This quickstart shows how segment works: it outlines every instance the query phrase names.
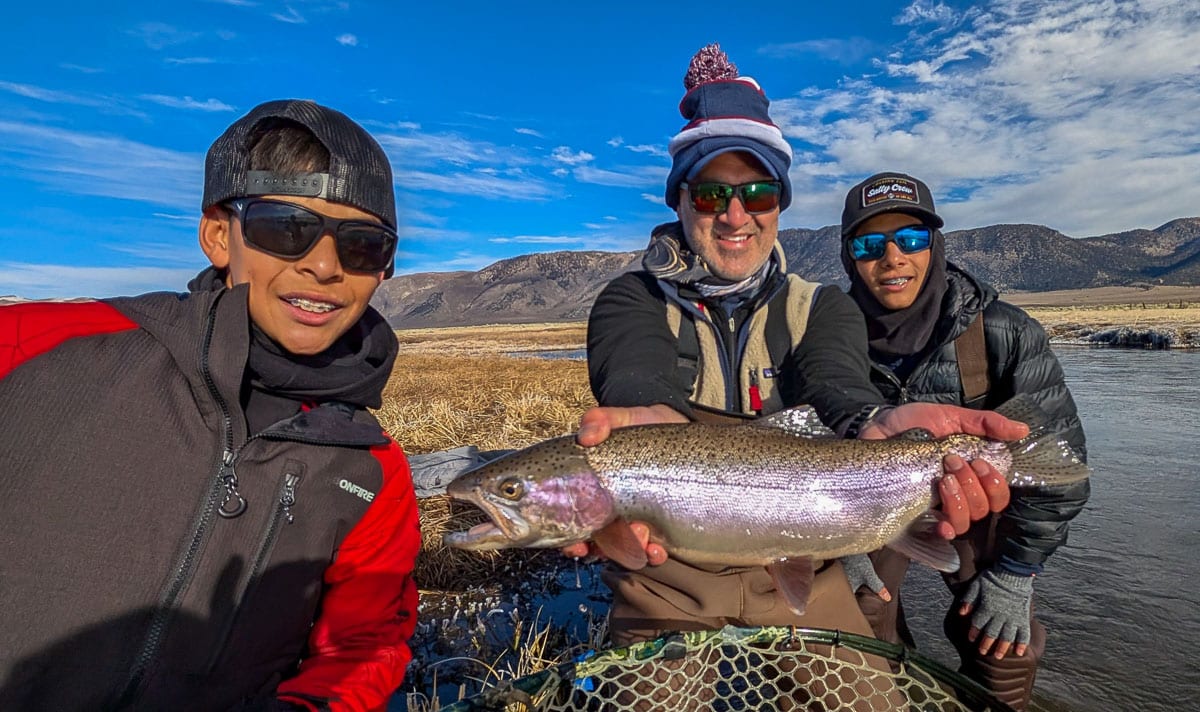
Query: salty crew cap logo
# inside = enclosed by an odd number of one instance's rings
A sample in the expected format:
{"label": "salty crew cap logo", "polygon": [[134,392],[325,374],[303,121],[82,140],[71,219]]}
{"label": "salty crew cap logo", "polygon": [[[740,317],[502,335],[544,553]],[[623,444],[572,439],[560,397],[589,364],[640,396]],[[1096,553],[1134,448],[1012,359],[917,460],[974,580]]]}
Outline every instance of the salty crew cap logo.
{"label": "salty crew cap logo", "polygon": [[847,192],[842,218],[842,237],[852,236],[858,226],[875,215],[892,212],[905,213],[916,216],[929,227],[941,228],[945,223],[935,211],[933,199],[928,187],[925,183],[911,176],[902,173],[888,172],[873,175],[852,188]]}
{"label": "salty crew cap logo", "polygon": [[880,179],[863,187],[861,191],[861,206],[865,208],[883,201],[904,201],[920,205],[920,199],[915,182],[903,178],[895,177]]}

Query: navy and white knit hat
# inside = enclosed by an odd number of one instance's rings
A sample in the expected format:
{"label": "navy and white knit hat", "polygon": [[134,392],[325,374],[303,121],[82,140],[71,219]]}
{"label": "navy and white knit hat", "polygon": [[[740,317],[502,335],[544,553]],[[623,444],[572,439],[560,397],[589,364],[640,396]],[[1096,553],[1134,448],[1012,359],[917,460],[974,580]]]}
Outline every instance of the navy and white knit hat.
{"label": "navy and white knit hat", "polygon": [[688,122],[670,141],[668,149],[672,159],[672,167],[667,180],[665,198],[667,205],[674,209],[678,207],[680,184],[692,177],[717,155],[732,151],[743,151],[753,154],[782,185],[780,209],[787,209],[791,200],[791,186],[788,173],[793,154],[792,148],[768,114],[769,101],[757,82],[750,77],[738,77],[738,70],[716,43],[703,47],[692,59],[684,81],[687,91],[680,104],[680,112]]}

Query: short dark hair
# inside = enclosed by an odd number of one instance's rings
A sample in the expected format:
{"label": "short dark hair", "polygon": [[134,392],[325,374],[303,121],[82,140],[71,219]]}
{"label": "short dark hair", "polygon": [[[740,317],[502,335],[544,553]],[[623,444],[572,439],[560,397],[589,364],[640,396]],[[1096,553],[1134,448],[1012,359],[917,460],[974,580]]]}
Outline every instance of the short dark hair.
{"label": "short dark hair", "polygon": [[250,170],[265,171],[288,174],[328,172],[330,162],[330,152],[308,128],[298,122],[285,118],[274,117],[263,120],[256,128],[250,139]]}

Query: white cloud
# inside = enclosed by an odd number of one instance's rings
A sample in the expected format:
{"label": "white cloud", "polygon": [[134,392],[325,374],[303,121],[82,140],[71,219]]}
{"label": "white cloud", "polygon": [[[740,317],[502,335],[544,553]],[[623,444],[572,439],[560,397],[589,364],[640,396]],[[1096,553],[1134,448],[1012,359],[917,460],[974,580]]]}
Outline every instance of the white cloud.
{"label": "white cloud", "polygon": [[665,184],[668,171],[667,167],[648,166],[620,167],[615,170],[600,169],[592,166],[580,165],[573,169],[573,177],[579,182],[618,187],[641,187]]}
{"label": "white cloud", "polygon": [[565,177],[571,174],[568,169],[560,167],[553,170],[550,172],[556,177]]}
{"label": "white cloud", "polygon": [[543,134],[531,128],[519,127],[514,129],[515,132],[520,134],[532,136],[539,138],[544,138]]}
{"label": "white cloud", "polygon": [[[997,223],[1039,223],[1078,237],[1160,225],[1169,219],[1200,213],[1199,172],[1200,123],[1179,118],[1200,115],[1200,54],[1191,49],[1200,31],[1200,7],[1178,0],[1061,0],[1052,4],[1033,0],[998,0],[963,18],[956,28],[928,47],[907,43],[877,62],[882,74],[845,81],[832,89],[810,88],[793,97],[772,102],[772,115],[798,149],[791,176],[796,197],[787,215],[791,224],[826,225],[837,222],[845,190],[863,177],[881,170],[903,170],[928,181],[951,228]],[[908,14],[946,21],[939,4],[913,3]]]}
{"label": "white cloud", "polygon": [[463,195],[488,199],[526,200],[547,200],[554,194],[545,183],[532,177],[518,178],[509,178],[476,172],[459,172],[455,173],[395,170],[395,182],[401,186],[420,186],[424,189],[438,192]]}
{"label": "white cloud", "polygon": [[669,152],[661,146],[649,144],[626,145],[627,149],[636,153],[640,153],[662,158],[670,158]]}
{"label": "white cloud", "polygon": [[104,72],[106,70],[100,68],[69,63],[60,63],[59,65],[61,68],[85,74],[95,74]]}
{"label": "white cloud", "polygon": [[503,147],[489,142],[476,140],[461,134],[450,132],[422,133],[413,131],[405,134],[385,133],[376,137],[396,166],[432,166],[442,163],[463,167],[480,164],[489,165],[521,166],[533,163],[530,158],[512,147]]}
{"label": "white cloud", "polygon": [[913,25],[925,23],[932,23],[942,25],[950,25],[956,23],[959,17],[955,10],[938,0],[915,0],[909,6],[905,7],[895,21],[899,25]]}
{"label": "white cloud", "polygon": [[195,56],[196,57],[168,57],[163,60],[168,64],[184,66],[202,65],[217,64],[216,58]]}
{"label": "white cloud", "polygon": [[619,136],[615,136],[606,142],[609,146],[614,147],[618,147],[624,143],[623,138]]}
{"label": "white cloud", "polygon": [[83,297],[99,298],[164,290],[183,290],[187,282],[199,271],[194,268],[136,267],[97,267],[9,262],[0,262],[0,284],[5,285],[5,290],[28,299]]}
{"label": "white cloud", "polygon": [[551,152],[551,158],[556,161],[572,166],[578,165],[592,161],[595,157],[586,151],[580,150],[574,153],[568,146],[558,146]]}
{"label": "white cloud", "polygon": [[[389,130],[398,130],[415,131],[421,129],[421,124],[416,122],[406,121],[384,122],[373,120],[366,120],[360,123],[366,126],[378,127]],[[380,103],[386,103],[391,101],[389,100]]]}
{"label": "white cloud", "polygon": [[71,194],[114,197],[185,210],[195,209],[197,196],[201,193],[203,162],[202,156],[165,149],[118,137],[96,135],[37,125],[0,121],[0,170],[13,169],[26,180],[34,181]]}
{"label": "white cloud", "polygon": [[141,99],[172,108],[210,112],[228,112],[235,111],[234,107],[212,98],[202,101],[196,100],[189,96],[178,97],[156,94],[147,94],[140,97]]}
{"label": "white cloud", "polygon": [[870,54],[875,47],[871,41],[861,37],[816,39],[787,43],[769,44],[759,48],[758,53],[770,57],[780,59],[801,56],[813,55],[836,62],[848,64],[861,61]]}
{"label": "white cloud", "polygon": [[661,205],[665,205],[663,197],[659,194],[645,193],[641,193],[640,196],[643,200]]}
{"label": "white cloud", "polygon": [[125,106],[123,101],[117,98],[102,95],[82,94],[45,88],[27,84],[4,81],[0,80],[0,90],[27,98],[53,104],[64,104],[91,107],[101,109],[107,113],[118,114],[124,114],[144,117],[143,113]]}
{"label": "white cloud", "polygon": [[182,30],[172,25],[160,22],[144,22],[127,32],[132,35],[139,38],[152,50],[159,50],[172,46],[189,42],[201,36],[199,32],[187,30]]}
{"label": "white cloud", "polygon": [[343,46],[353,47],[358,45],[358,39],[356,35],[349,33],[345,33],[336,37],[336,41]]}
{"label": "white cloud", "polygon": [[307,22],[306,18],[300,14],[297,10],[289,5],[285,7],[283,12],[274,12],[269,15],[274,19],[289,24],[302,24]]}

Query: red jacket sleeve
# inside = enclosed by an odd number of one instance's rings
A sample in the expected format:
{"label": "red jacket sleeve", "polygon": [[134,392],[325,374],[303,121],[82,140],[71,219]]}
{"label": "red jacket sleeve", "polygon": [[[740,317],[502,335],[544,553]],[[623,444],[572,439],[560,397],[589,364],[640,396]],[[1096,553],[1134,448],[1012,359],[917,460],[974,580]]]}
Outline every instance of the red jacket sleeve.
{"label": "red jacket sleeve", "polygon": [[69,339],[118,332],[136,328],[136,324],[105,302],[31,302],[0,306],[0,379],[4,377],[24,362],[52,350]]}
{"label": "red jacket sleeve", "polygon": [[348,534],[324,577],[326,588],[318,617],[309,637],[309,657],[302,662],[299,674],[278,686],[278,698],[310,707],[317,701],[332,712],[358,712],[383,709],[402,680],[412,655],[407,643],[416,628],[417,590],[411,574],[421,544],[416,501],[406,457],[396,442],[371,449],[383,468],[385,483],[361,520]]}

